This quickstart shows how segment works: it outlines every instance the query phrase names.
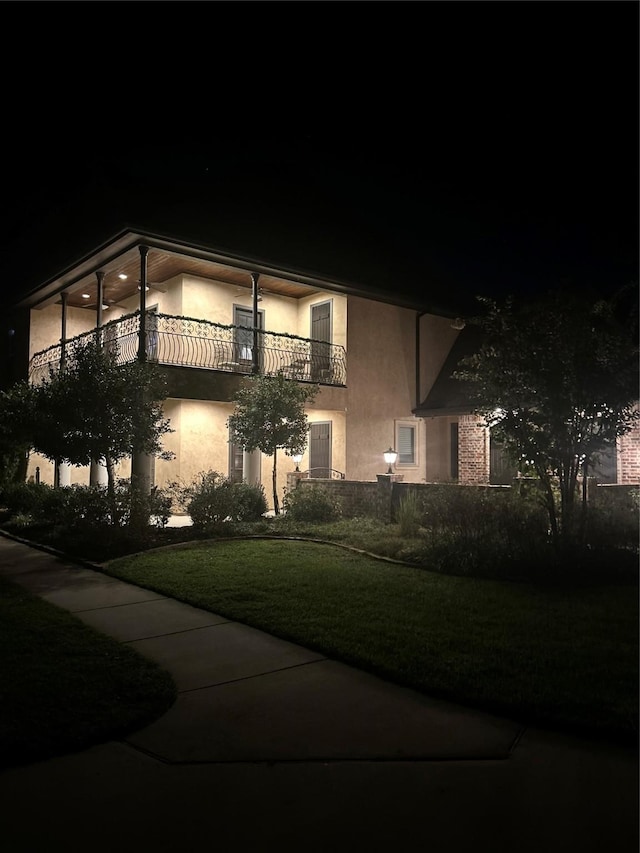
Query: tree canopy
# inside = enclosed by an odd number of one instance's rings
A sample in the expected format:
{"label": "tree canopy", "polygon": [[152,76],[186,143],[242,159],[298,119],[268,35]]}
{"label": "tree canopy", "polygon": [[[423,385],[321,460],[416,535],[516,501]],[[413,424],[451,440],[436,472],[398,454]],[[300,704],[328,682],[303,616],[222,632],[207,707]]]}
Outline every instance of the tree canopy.
{"label": "tree canopy", "polygon": [[51,374],[39,385],[18,384],[8,392],[8,410],[13,412],[21,436],[30,447],[56,462],[67,462],[73,465],[87,465],[94,461],[103,463],[107,466],[109,494],[114,494],[114,464],[136,451],[167,458],[172,456],[162,450],[161,437],[171,431],[169,421],[162,417],[162,403],[166,395],[163,380],[155,366],[136,361],[119,365],[117,348],[104,348],[91,338],[72,344],[63,369]]}
{"label": "tree canopy", "polygon": [[[535,301],[519,302],[509,297],[502,306],[490,299],[481,298],[482,313],[468,321],[481,327],[482,343],[476,354],[462,360],[454,378],[468,381],[473,404],[514,461],[534,471],[543,486],[552,532],[557,539],[570,537],[576,532],[574,508],[579,474],[586,476],[601,452],[615,448],[617,438],[630,430],[638,417],[638,349],[633,330],[633,316],[621,316],[615,301],[594,300],[562,292],[553,292]],[[558,489],[560,497],[559,506],[555,497]]]}
{"label": "tree canopy", "polygon": [[279,504],[276,481],[277,475],[277,450],[282,449],[290,455],[303,452],[307,442],[309,425],[304,406],[316,397],[318,387],[314,385],[303,385],[279,375],[273,376],[258,375],[247,379],[237,395],[235,410],[227,422],[234,436],[246,451],[259,450],[266,455],[273,457],[272,477],[274,510],[279,515]]}

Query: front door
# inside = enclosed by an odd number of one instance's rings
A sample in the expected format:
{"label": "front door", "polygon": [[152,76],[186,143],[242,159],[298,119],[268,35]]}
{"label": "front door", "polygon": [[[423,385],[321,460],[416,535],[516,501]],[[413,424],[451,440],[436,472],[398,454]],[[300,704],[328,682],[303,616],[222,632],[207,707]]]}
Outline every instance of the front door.
{"label": "front door", "polygon": [[309,436],[309,459],[310,477],[315,478],[330,478],[332,462],[331,455],[331,421],[325,422],[316,422],[311,424]]}

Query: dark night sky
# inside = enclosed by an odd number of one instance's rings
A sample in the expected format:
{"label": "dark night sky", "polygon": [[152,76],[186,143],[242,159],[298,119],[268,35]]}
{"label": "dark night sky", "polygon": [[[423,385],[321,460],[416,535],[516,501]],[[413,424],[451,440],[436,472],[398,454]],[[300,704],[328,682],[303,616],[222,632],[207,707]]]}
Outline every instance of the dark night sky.
{"label": "dark night sky", "polygon": [[[557,285],[609,293],[638,277],[638,4],[634,2],[477,2],[229,3],[153,3],[154,28],[130,23],[152,4],[15,4],[15,8],[36,5],[61,35],[55,45],[33,45],[44,72],[37,80],[16,78],[5,105],[2,238],[2,294],[5,299],[17,278],[27,286],[76,257],[75,245],[92,246],[92,235],[147,220],[180,222],[195,211],[221,248],[240,240],[261,248],[282,245],[294,255],[346,277],[371,273],[391,282],[391,270],[401,270],[404,290],[425,293],[434,287],[463,309],[479,294],[531,293]],[[105,26],[93,27],[89,8],[97,10]],[[18,249],[29,232],[27,257]],[[82,52],[76,39],[84,31]]]}

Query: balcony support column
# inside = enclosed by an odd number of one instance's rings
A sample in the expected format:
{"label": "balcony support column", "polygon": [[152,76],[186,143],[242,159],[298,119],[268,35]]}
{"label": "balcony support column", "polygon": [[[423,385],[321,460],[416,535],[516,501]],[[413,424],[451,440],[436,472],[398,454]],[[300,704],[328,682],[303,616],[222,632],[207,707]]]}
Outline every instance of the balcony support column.
{"label": "balcony support column", "polygon": [[60,371],[63,372],[66,365],[66,347],[67,339],[66,341],[67,318],[68,296],[68,292],[63,292],[61,296],[62,301],[61,314],[61,340]]}
{"label": "balcony support column", "polygon": [[[68,292],[63,292],[61,296],[62,300],[61,315],[60,365],[60,373],[64,372],[66,365],[66,336]],[[70,464],[62,461],[56,461],[54,468],[54,483],[55,487],[70,486]]]}
{"label": "balcony support column", "polygon": [[[101,343],[101,334],[100,330],[103,324],[104,283],[105,273],[101,271],[96,272],[97,282],[97,295],[96,318],[96,343],[99,347]],[[89,481],[91,486],[99,486],[106,485],[108,479],[106,466],[100,462],[95,460],[91,460]]]}
{"label": "balcony support column", "polygon": [[252,285],[252,311],[253,315],[252,320],[253,329],[252,364],[252,374],[257,375],[259,372],[260,361],[259,356],[259,342],[258,323],[259,319],[258,302],[259,293],[258,289],[259,273],[251,273]]}
{"label": "balcony support column", "polygon": [[96,336],[98,343],[100,339],[98,331],[103,324],[104,285],[105,274],[102,270],[96,273],[97,281],[97,295],[96,318]]}
{"label": "balcony support column", "polygon": [[[140,362],[146,362],[147,358],[146,311],[147,265],[149,246],[139,246],[140,260],[140,278],[139,287],[140,291],[139,308],[139,326],[138,349],[137,357]],[[153,456],[138,450],[134,448],[131,459],[131,483],[145,493],[149,493],[152,487],[153,471]]]}
{"label": "balcony support column", "polygon": [[147,246],[139,246],[140,260],[140,298],[139,309],[140,313],[139,322],[138,360],[144,362],[147,356],[146,335],[146,300],[147,278],[147,260],[149,249]]}

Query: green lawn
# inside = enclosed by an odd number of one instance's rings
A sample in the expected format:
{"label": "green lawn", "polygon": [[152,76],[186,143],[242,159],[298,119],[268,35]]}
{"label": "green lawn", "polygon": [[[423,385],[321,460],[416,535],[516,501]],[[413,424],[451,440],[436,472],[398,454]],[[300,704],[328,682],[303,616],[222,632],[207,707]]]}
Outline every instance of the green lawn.
{"label": "green lawn", "polygon": [[175,702],[176,688],[169,674],[125,645],[100,634],[69,613],[29,593],[22,587],[0,577],[0,769],[26,763],[81,749],[127,733],[157,718]]}
{"label": "green lawn", "polygon": [[638,586],[620,584],[557,588],[450,576],[381,561],[336,546],[302,541],[254,539],[200,543],[115,560],[107,565],[108,573],[259,628],[427,693],[464,702],[533,723],[575,728],[635,742],[638,720]]}

